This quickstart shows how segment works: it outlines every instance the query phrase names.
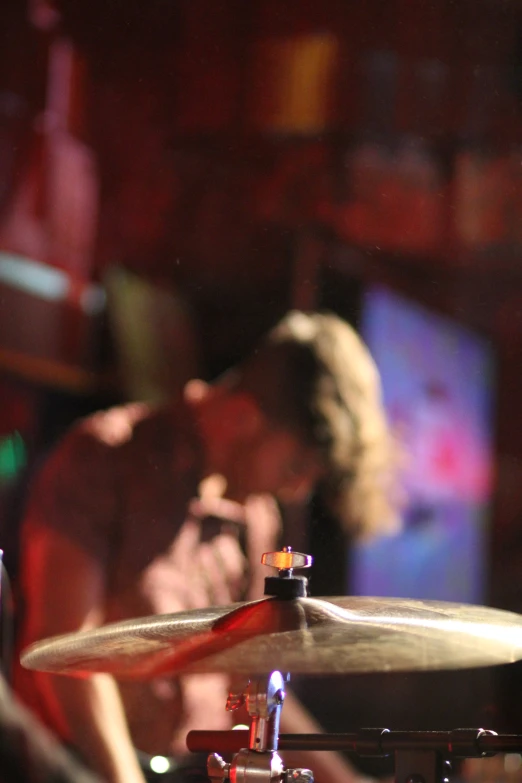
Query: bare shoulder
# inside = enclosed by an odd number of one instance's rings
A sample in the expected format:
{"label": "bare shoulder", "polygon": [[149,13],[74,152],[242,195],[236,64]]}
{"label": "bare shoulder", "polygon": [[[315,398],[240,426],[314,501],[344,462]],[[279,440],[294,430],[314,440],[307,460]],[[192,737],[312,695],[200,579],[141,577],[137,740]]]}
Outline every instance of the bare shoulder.
{"label": "bare shoulder", "polygon": [[59,492],[62,505],[67,495],[68,503],[79,493],[82,487],[97,486],[98,496],[109,485],[112,472],[118,461],[119,449],[131,439],[138,422],[143,420],[149,415],[149,407],[144,404],[129,404],[98,412],[76,422],[66,433],[44,460],[37,474],[32,494],[41,504],[43,492],[48,498],[53,492]]}

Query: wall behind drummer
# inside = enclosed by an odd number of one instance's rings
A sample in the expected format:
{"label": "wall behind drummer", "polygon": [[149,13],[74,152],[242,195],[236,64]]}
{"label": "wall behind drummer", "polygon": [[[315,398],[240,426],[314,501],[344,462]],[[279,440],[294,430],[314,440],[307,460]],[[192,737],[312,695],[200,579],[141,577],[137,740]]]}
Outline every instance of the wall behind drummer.
{"label": "wall behind drummer", "polygon": [[[392,530],[397,524],[393,477],[393,447],[383,412],[378,372],[365,346],[351,328],[335,315],[292,311],[272,329],[245,360],[210,386],[195,381],[188,384],[183,398],[159,409],[136,403],[97,414],[79,423],[66,435],[50,457],[34,485],[23,526],[22,563],[25,612],[21,645],[55,634],[96,627],[101,623],[261,597],[263,578],[260,555],[278,546],[279,518],[274,498],[281,503],[303,502],[319,484],[348,534],[369,534]],[[15,684],[21,697],[64,741],[74,746],[87,762],[110,783],[143,783],[144,775],[137,756],[171,755],[182,765],[186,756],[185,736],[190,729],[223,729],[231,726],[225,708],[227,679],[220,675],[168,677],[146,682],[119,682],[104,674],[83,681],[18,670]],[[336,754],[318,753],[313,758],[300,754],[299,765],[313,767],[318,783],[349,783],[356,775]],[[314,721],[291,697],[283,708],[282,731],[316,731]]]}

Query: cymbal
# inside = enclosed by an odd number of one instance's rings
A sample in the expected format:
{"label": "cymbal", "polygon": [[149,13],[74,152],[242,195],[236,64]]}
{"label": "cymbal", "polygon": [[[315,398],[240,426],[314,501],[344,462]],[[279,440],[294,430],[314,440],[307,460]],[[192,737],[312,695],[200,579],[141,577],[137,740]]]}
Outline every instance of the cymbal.
{"label": "cymbal", "polygon": [[108,672],[120,679],[146,679],[169,673],[223,672],[251,676],[277,670],[299,674],[333,674],[467,668],[508,663],[522,658],[522,616],[510,612],[484,607],[444,602],[362,597],[305,598],[284,601],[276,598],[113,623],[93,630],[54,637],[34,644],[22,652],[22,664],[27,668],[82,677],[94,672]]}

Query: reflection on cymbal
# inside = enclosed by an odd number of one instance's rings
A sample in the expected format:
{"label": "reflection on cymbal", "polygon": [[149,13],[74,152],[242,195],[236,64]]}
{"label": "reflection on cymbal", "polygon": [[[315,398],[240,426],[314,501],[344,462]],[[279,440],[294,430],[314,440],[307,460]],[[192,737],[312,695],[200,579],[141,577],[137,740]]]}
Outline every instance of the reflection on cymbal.
{"label": "reflection on cymbal", "polygon": [[287,601],[271,598],[253,602],[144,618],[110,624],[94,630],[55,637],[32,645],[22,653],[22,665],[32,669],[81,676],[94,672],[109,672],[121,679],[145,679],[167,673],[223,672],[250,675],[279,670],[299,674],[330,674],[467,668],[508,663],[522,658],[522,616],[490,608],[433,601],[356,597],[302,598]]}

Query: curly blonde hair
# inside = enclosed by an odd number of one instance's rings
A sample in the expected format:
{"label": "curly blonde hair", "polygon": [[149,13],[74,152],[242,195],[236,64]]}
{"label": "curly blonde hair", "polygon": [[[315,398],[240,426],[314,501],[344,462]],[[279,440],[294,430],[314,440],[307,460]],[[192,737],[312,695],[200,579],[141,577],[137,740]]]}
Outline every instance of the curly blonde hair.
{"label": "curly blonde hair", "polygon": [[395,532],[400,526],[400,497],[398,475],[400,449],[390,429],[383,405],[379,372],[366,346],[354,330],[338,316],[328,313],[291,311],[268,334],[237,372],[236,385],[250,392],[271,420],[296,432],[322,453],[327,475],[323,488],[331,507],[346,532],[359,537]]}

